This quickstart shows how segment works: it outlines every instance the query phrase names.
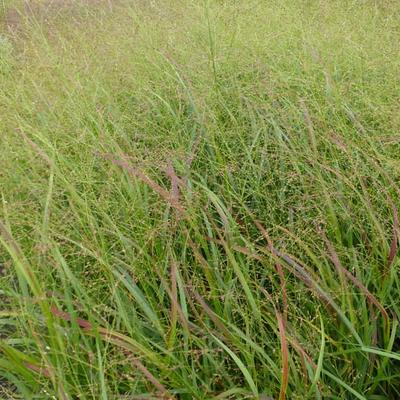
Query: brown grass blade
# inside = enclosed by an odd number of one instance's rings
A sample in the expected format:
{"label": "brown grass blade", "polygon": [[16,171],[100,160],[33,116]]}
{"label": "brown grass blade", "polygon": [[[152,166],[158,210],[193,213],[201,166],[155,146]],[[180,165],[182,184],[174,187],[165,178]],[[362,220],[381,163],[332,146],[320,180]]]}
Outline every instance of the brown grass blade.
{"label": "brown grass blade", "polygon": [[[55,316],[66,321],[71,323],[72,319],[71,315],[58,309],[54,304],[50,308],[51,313]],[[88,321],[80,318],[76,318],[76,321],[79,326],[85,330],[91,330],[92,328],[92,324]]]}
{"label": "brown grass blade", "polygon": [[[235,251],[242,254],[247,256],[250,258],[260,261],[264,260],[263,259],[260,255],[248,248],[244,246],[233,245],[231,248]],[[213,238],[209,236],[205,236],[207,241],[215,243],[219,245],[224,246],[224,241],[219,239]]]}
{"label": "brown grass blade", "polygon": [[392,201],[393,219],[393,228],[392,239],[389,252],[386,269],[387,273],[389,271],[393,263],[398,251],[398,243],[400,234],[399,223],[399,219],[398,210],[396,206]]}
{"label": "brown grass blade", "polygon": [[232,249],[237,252],[245,255],[249,257],[250,258],[260,261],[262,260],[262,257],[253,251],[248,248],[244,246],[240,246],[234,245],[236,246],[232,246]]}
{"label": "brown grass blade", "polygon": [[[315,285],[314,281],[302,265],[301,265],[288,255],[282,253],[275,248],[268,233],[261,223],[260,221],[255,220],[254,222],[268,244],[268,249],[272,255],[278,258],[282,259],[293,268],[293,273],[300,279],[310,288],[314,290],[321,299],[327,304],[331,304],[331,299]],[[280,275],[281,279],[282,293],[284,300],[284,306],[287,310],[287,301],[286,284],[282,268],[282,264],[278,261],[275,267]]]}
{"label": "brown grass blade", "polygon": [[315,154],[317,153],[317,145],[313,124],[310,116],[309,111],[304,100],[305,99],[300,99],[300,105],[302,109],[304,118],[308,131],[310,139],[310,143]]}
{"label": "brown grass blade", "polygon": [[181,324],[185,330],[189,333],[191,329],[191,325],[187,320],[181,308],[178,300],[177,291],[177,283],[176,279],[177,267],[176,263],[173,263],[171,267],[171,289],[158,270],[157,273],[161,282],[169,297],[171,302],[171,310],[170,314],[171,322],[176,320],[177,315],[178,316]]}
{"label": "brown grass blade", "polygon": [[29,145],[50,167],[52,167],[54,163],[46,153],[21,130],[17,130],[20,135]]}
{"label": "brown grass blade", "polygon": [[180,187],[186,187],[185,183],[181,178],[177,176],[176,172],[171,162],[170,161],[165,169],[165,171],[166,175],[170,178],[171,182],[171,195],[178,203],[180,200]]}
{"label": "brown grass blade", "polygon": [[177,267],[175,262],[173,262],[171,266],[170,276],[171,282],[171,310],[170,315],[171,321],[174,325],[175,324],[177,319],[179,304],[178,303],[177,282],[176,275],[177,271]]}
{"label": "brown grass blade", "polygon": [[320,231],[320,234],[325,242],[327,246],[330,257],[332,262],[335,266],[339,274],[342,273],[347,277],[347,279],[353,283],[353,285],[360,289],[365,295],[370,303],[375,305],[383,316],[386,327],[389,323],[389,317],[385,309],[371,292],[355,277],[352,273],[342,266],[342,265],[334,247],[326,236],[324,232]]}
{"label": "brown grass blade", "polygon": [[281,285],[282,296],[283,310],[283,318],[285,325],[287,322],[288,308],[288,304],[286,286],[286,281],[283,268],[281,264],[280,263],[276,263],[275,267],[279,276]]}
{"label": "brown grass blade", "polygon": [[223,323],[218,315],[213,311],[202,297],[197,291],[190,287],[190,291],[193,295],[198,303],[207,315],[212,321],[214,324],[223,335],[226,338],[231,338],[231,334],[227,328]]}
{"label": "brown grass blade", "polygon": [[23,364],[26,368],[46,377],[46,378],[50,378],[51,376],[50,371],[45,368],[38,366],[27,362],[23,362],[25,363]]}
{"label": "brown grass blade", "polygon": [[289,356],[288,345],[286,337],[285,322],[281,314],[276,310],[276,315],[278,323],[281,346],[282,373],[281,378],[281,386],[280,391],[279,400],[286,400],[286,393],[288,385],[289,375]]}
{"label": "brown grass blade", "polygon": [[186,160],[186,165],[189,171],[192,165],[192,164],[196,157],[201,143],[202,135],[199,133],[196,138],[193,144],[191,151]]}
{"label": "brown grass blade", "polygon": [[[136,349],[131,340],[126,336],[117,332],[114,332],[100,326],[95,328],[104,340],[109,342],[132,354]],[[143,364],[142,362],[137,359],[135,353],[132,364],[141,371],[145,377],[149,380],[165,399],[175,399],[168,391]],[[54,305],[53,305],[50,310],[52,314],[61,319],[70,323],[73,317],[69,314],[60,310]],[[76,320],[79,326],[86,332],[90,331],[94,328],[92,324],[86,320],[78,318]]]}
{"label": "brown grass blade", "polygon": [[17,242],[7,228],[5,224],[0,220],[0,245],[2,241],[4,245],[12,258],[21,269],[27,282],[31,288],[33,293],[37,298],[42,299],[42,291],[39,283],[31,267],[28,262],[27,262],[21,249]]}
{"label": "brown grass blade", "polygon": [[16,242],[11,234],[1,220],[0,221],[0,235],[3,239],[5,243],[9,246],[17,257],[21,259],[23,258],[23,254],[17,242]]}
{"label": "brown grass blade", "polygon": [[366,130],[359,120],[358,119],[352,110],[346,107],[345,110],[347,115],[356,128],[359,132],[359,133],[366,134]]}
{"label": "brown grass blade", "polygon": [[153,386],[159,391],[162,396],[163,399],[170,400],[174,399],[175,397],[171,395],[163,384],[155,378],[153,374],[149,371],[139,359],[135,358],[131,358],[131,361],[134,366],[142,372],[142,373]]}
{"label": "brown grass blade", "polygon": [[[282,265],[278,262],[275,264],[275,268],[279,276],[281,284],[282,295],[283,309],[283,315],[285,323],[287,322],[287,314],[288,306],[286,286],[286,282]],[[274,248],[272,242],[268,233],[266,230],[259,221],[256,220],[255,223],[258,228],[267,242],[270,251],[273,252]]]}
{"label": "brown grass blade", "polygon": [[[268,249],[273,256],[278,259],[284,260],[286,264],[283,264],[284,267],[288,269],[298,278],[306,284],[309,288],[313,290],[322,301],[326,304],[330,306],[334,309],[336,309],[332,299],[323,291],[302,265],[293,258],[287,254],[281,252],[274,247],[270,239],[268,234],[265,229],[260,222],[255,220],[256,225],[263,235],[269,244]],[[289,265],[292,268],[288,268]]]}
{"label": "brown grass blade", "polygon": [[133,177],[139,179],[146,184],[164,200],[172,206],[179,214],[184,215],[185,211],[184,207],[180,204],[179,200],[172,194],[170,193],[149,177],[141,170],[133,167],[125,160],[115,158],[111,155],[106,154],[101,156],[106,159],[107,159],[117,166],[119,166],[125,170]]}
{"label": "brown grass blade", "polygon": [[[289,335],[287,335],[288,340],[292,347],[299,353],[301,357],[303,362],[306,360],[311,366],[314,370],[318,367],[317,366],[311,357],[307,353],[296,338]],[[303,371],[306,376],[307,372],[307,371],[304,364],[304,368]]]}
{"label": "brown grass blade", "polygon": [[184,227],[184,231],[185,231],[187,237],[187,241],[192,251],[195,258],[201,267],[203,268],[208,280],[210,281],[212,276],[212,272],[210,267],[207,261],[203,256],[201,253],[199,248],[195,242],[191,239],[189,230],[188,229]]}

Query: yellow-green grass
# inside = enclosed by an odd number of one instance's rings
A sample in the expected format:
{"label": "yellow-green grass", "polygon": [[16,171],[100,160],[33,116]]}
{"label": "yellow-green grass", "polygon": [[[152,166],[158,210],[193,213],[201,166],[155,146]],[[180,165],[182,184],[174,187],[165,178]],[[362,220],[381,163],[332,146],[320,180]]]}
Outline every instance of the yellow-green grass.
{"label": "yellow-green grass", "polygon": [[3,18],[16,6],[21,12],[15,29],[4,28],[0,38],[0,239],[1,243],[0,378],[4,398],[45,399],[142,399],[146,398],[203,399],[397,399],[400,395],[399,279],[400,137],[400,3],[393,1],[353,0],[143,1],[121,0],[48,5],[44,3],[28,12],[24,5],[4,1]]}

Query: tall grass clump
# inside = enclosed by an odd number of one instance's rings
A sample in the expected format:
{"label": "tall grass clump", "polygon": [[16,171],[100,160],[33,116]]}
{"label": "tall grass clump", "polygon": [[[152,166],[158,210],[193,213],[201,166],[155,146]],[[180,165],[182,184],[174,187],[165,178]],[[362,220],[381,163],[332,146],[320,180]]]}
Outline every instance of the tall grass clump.
{"label": "tall grass clump", "polygon": [[0,395],[12,399],[369,399],[396,399],[400,397],[400,283],[399,279],[400,139],[400,57],[400,3],[374,0],[320,1],[291,0],[249,1],[88,1],[4,3],[1,13],[4,22],[0,38],[0,190],[1,196],[0,219]]}

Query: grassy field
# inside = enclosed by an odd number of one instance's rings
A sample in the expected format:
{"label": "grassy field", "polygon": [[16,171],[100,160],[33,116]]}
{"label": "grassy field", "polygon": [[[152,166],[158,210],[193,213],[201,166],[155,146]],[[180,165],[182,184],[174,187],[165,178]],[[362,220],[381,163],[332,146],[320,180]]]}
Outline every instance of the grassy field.
{"label": "grassy field", "polygon": [[361,399],[400,399],[400,280],[399,276],[400,142],[400,2],[387,0],[179,0],[59,1],[3,2],[0,13],[3,25],[0,37],[0,390],[1,399]]}

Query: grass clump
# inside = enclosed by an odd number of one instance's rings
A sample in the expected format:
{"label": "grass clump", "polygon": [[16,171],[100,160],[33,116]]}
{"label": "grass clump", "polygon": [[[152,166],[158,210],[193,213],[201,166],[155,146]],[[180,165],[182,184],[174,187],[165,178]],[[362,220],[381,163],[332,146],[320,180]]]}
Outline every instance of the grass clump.
{"label": "grass clump", "polygon": [[[356,1],[211,1],[207,2],[175,1],[140,2],[125,1],[66,3],[46,7],[45,2],[28,12],[21,4],[17,29],[4,29],[0,38],[1,186],[0,231],[1,250],[0,373],[5,398],[116,399],[127,398],[212,399],[326,398],[391,399],[399,398],[399,211],[399,7],[396,2]],[[4,19],[12,5],[4,3]]]}

